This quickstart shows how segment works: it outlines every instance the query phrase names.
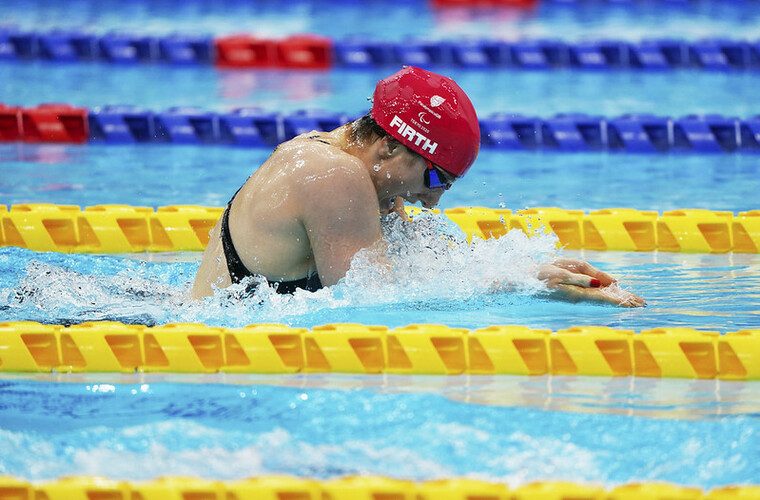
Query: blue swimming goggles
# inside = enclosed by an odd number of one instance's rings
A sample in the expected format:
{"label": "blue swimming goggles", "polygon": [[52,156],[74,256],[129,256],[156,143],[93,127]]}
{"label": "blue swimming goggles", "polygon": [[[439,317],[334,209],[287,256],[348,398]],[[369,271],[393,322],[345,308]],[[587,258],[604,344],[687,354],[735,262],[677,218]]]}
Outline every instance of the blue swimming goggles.
{"label": "blue swimming goggles", "polygon": [[447,175],[438,167],[426,158],[423,157],[428,169],[425,171],[424,178],[425,186],[430,189],[441,188],[445,190],[449,190],[454,182],[451,177]]}

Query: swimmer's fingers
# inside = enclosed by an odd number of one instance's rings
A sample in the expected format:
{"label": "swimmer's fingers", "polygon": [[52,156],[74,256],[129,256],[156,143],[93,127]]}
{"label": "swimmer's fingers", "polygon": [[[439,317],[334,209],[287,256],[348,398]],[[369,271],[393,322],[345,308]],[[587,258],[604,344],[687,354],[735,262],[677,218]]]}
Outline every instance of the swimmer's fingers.
{"label": "swimmer's fingers", "polygon": [[586,275],[597,279],[602,287],[605,287],[617,282],[615,278],[608,274],[596,268],[587,262],[585,261],[574,259],[558,259],[552,263],[556,266],[574,273]]}
{"label": "swimmer's fingers", "polygon": [[628,308],[642,307],[646,307],[646,302],[640,297],[632,293],[617,289],[616,293],[608,293],[605,289],[595,288],[585,288],[572,285],[566,285],[560,284],[553,287],[552,295],[556,298],[573,302],[585,301],[606,303]]}
{"label": "swimmer's fingers", "polygon": [[546,283],[549,288],[553,288],[559,285],[570,285],[587,288],[597,288],[601,286],[601,280],[592,276],[571,271],[553,264],[546,264],[539,267],[538,278]]}
{"label": "swimmer's fingers", "polygon": [[646,301],[642,298],[632,293],[627,292],[628,296],[619,304],[625,307],[631,307],[629,308],[638,307],[646,307],[647,305]]}
{"label": "swimmer's fingers", "polygon": [[409,222],[410,220],[404,206],[404,200],[402,196],[397,196],[392,207],[391,211],[395,213],[405,221]]}

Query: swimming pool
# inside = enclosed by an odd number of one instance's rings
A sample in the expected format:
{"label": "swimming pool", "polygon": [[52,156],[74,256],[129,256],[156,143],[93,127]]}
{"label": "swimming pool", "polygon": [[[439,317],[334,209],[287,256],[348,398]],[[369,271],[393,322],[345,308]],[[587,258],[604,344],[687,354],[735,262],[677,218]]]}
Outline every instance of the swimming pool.
{"label": "swimming pool", "polygon": [[[515,487],[539,480],[565,480],[611,488],[631,482],[666,482],[703,489],[760,482],[757,382],[551,376],[522,377],[459,375],[446,377],[318,374],[283,375],[55,374],[1,376],[0,443],[0,473],[34,481],[84,474],[133,481],[174,474],[226,480],[281,474],[325,480],[356,474],[422,481],[458,477],[500,482]],[[198,253],[107,255],[44,253],[10,247],[0,248],[0,320],[66,324],[104,320],[153,325],[188,322],[227,327],[273,322],[311,329],[328,323],[360,323],[395,328],[420,322],[470,329],[513,323],[555,331],[575,326],[596,325],[637,331],[662,327],[688,327],[724,333],[759,328],[760,260],[757,254],[701,254],[564,250],[564,255],[581,257],[622,278],[624,286],[648,299],[649,307],[640,311],[553,302],[542,296],[529,276],[513,274],[522,291],[491,295],[486,284],[506,271],[554,253],[554,241],[510,236],[463,254],[463,233],[442,219],[422,216],[411,231],[389,227],[390,236],[410,250],[399,266],[422,273],[423,279],[381,283],[371,270],[360,268],[342,285],[326,292],[235,303],[217,296],[198,306],[181,296],[197,269]],[[381,2],[341,3],[341,22],[323,23],[337,8],[326,2],[295,2],[286,9],[275,3],[224,2],[211,4],[138,3],[139,9],[83,1],[69,5],[65,17],[58,2],[9,3],[9,22],[37,29],[89,24],[102,32],[117,28],[166,33],[173,30],[229,33],[256,23],[278,35],[310,30],[340,38],[359,17],[371,19],[370,34],[395,40],[420,32],[445,37],[478,33],[515,37],[561,33],[566,41],[610,34],[634,38],[659,35],[664,24],[677,36],[753,36],[759,11],[753,3],[611,5],[546,3],[531,15],[462,14],[463,10],[433,11],[421,2],[406,2],[391,15]],[[615,207],[659,211],[692,208],[738,212],[757,209],[757,157],[751,154],[689,155],[483,151],[473,172],[442,198],[442,208],[477,206],[514,209],[547,206],[586,211]],[[210,67],[122,66],[98,63],[58,64],[47,61],[0,61],[4,102],[26,106],[61,100],[77,105],[136,104],[155,109],[184,104],[220,111],[238,106],[260,106],[273,111],[319,108],[354,114],[362,112],[375,81],[388,73],[383,69],[316,72],[260,71],[220,72]],[[219,208],[269,151],[220,146],[136,145],[40,145],[0,144],[0,203],[159,206],[190,204]],[[680,70],[666,73],[491,70],[450,70],[470,94],[479,113],[516,112],[545,117],[559,112],[668,114],[717,113],[746,117],[756,114],[755,73]],[[455,237],[444,258],[431,258],[431,234]],[[413,26],[401,20],[412,14],[421,20]],[[618,31],[636,18],[637,28]]]}

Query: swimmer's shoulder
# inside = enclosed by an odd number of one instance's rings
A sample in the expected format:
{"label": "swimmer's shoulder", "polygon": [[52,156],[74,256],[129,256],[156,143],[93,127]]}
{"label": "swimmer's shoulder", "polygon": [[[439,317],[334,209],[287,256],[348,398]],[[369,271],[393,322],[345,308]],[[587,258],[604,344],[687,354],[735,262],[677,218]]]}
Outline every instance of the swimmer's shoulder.
{"label": "swimmer's shoulder", "polygon": [[303,160],[302,167],[307,170],[323,171],[328,168],[333,175],[349,174],[358,175],[368,175],[361,161],[355,156],[343,150],[333,143],[334,139],[326,132],[311,131],[298,136],[281,144],[275,152],[279,160]]}

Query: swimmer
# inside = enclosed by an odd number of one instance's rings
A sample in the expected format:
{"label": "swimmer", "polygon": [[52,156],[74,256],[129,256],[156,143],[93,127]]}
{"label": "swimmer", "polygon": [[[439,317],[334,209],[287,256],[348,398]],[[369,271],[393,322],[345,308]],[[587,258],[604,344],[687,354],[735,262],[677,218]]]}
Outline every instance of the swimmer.
{"label": "swimmer", "polygon": [[[355,254],[363,249],[383,250],[380,216],[393,212],[405,218],[404,201],[433,209],[445,191],[469,170],[479,152],[480,134],[477,116],[469,98],[452,79],[414,67],[406,67],[377,84],[370,113],[333,131],[302,134],[278,146],[270,157],[248,179],[232,198],[211,234],[191,294],[196,298],[212,295],[214,288],[225,288],[250,276],[258,277],[248,282],[263,283],[263,278],[280,293],[292,293],[299,288],[310,291],[335,284],[346,275]],[[626,292],[611,294],[603,291],[615,283],[613,278],[584,262],[563,260],[540,267],[539,276],[555,294],[570,300],[595,300],[627,306],[643,305],[643,300]]]}

